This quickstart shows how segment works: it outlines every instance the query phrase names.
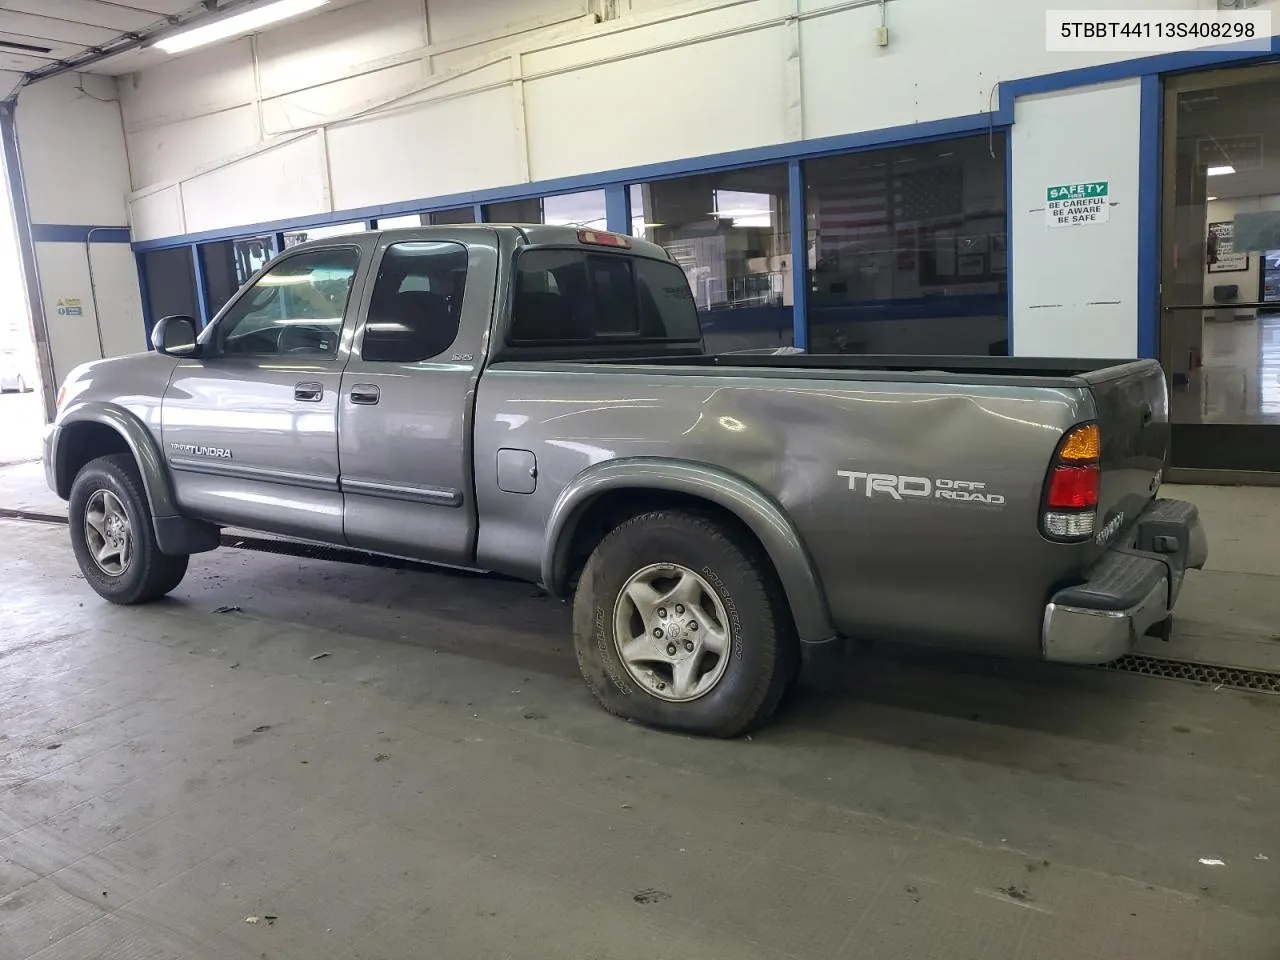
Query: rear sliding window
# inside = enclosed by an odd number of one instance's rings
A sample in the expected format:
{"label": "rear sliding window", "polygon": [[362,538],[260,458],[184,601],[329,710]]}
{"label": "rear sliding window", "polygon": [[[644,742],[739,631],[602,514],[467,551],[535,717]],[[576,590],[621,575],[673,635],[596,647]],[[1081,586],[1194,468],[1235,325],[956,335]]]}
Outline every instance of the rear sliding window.
{"label": "rear sliding window", "polygon": [[684,274],[677,265],[655,260],[573,250],[530,250],[519,255],[510,338],[511,343],[525,345],[559,343],[621,343],[651,341],[698,341],[700,334],[697,311]]}

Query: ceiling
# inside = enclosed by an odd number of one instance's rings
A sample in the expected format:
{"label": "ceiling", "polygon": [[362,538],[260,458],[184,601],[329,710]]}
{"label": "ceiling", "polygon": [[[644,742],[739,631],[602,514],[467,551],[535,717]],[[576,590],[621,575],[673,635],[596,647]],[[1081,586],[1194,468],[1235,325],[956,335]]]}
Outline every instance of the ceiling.
{"label": "ceiling", "polygon": [[[146,46],[143,40],[180,25],[188,25],[225,11],[257,5],[258,0],[0,0],[0,72],[14,79],[39,79],[42,74],[74,63],[76,71],[114,75],[137,71],[169,58],[162,51]],[[352,0],[336,0],[323,9],[333,9]],[[114,50],[121,51],[107,56],[102,55]]]}
{"label": "ceiling", "polygon": [[0,70],[23,74],[38,73],[66,60],[89,54],[94,48],[119,44],[128,34],[143,35],[158,31],[181,19],[206,12],[204,5],[196,0],[0,0]]}
{"label": "ceiling", "polygon": [[1280,77],[1183,92],[1178,94],[1176,120],[1181,163],[1195,162],[1200,168],[1228,164],[1237,171],[1232,174],[1208,177],[1207,194],[1223,199],[1280,195],[1280,111],[1275,107],[1280,101]]}

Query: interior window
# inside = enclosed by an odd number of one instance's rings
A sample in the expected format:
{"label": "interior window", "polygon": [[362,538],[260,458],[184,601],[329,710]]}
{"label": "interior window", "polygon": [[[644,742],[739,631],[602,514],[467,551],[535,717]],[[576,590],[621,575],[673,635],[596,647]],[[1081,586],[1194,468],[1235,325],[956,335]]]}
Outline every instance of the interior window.
{"label": "interior window", "polygon": [[467,270],[467,252],[464,246],[455,242],[413,241],[390,245],[383,256],[373,290],[361,348],[362,360],[379,362],[412,363],[433,358],[449,348],[457,337]]}
{"label": "interior window", "polygon": [[347,302],[359,260],[358,248],[343,247],[308,251],[286,259],[260,278],[228,311],[214,328],[212,344],[214,354],[226,356],[254,356],[292,354],[323,358],[335,357]]}

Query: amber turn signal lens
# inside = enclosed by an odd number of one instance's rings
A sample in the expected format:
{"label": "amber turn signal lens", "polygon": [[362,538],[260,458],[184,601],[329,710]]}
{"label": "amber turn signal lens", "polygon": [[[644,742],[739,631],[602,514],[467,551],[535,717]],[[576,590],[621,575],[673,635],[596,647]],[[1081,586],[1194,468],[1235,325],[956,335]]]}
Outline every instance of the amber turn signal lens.
{"label": "amber turn signal lens", "polygon": [[1100,430],[1096,423],[1074,428],[1067,436],[1059,452],[1059,460],[1066,462],[1083,462],[1096,461],[1100,459]]}

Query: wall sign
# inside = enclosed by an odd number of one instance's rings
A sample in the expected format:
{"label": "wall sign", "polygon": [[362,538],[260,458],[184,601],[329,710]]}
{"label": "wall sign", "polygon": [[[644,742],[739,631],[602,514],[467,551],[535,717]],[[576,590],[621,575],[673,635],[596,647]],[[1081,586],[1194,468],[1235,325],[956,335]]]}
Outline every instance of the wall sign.
{"label": "wall sign", "polygon": [[1236,246],[1245,251],[1267,251],[1280,249],[1280,211],[1265,211],[1256,213],[1240,213],[1235,217],[1233,225],[1233,251]]}
{"label": "wall sign", "polygon": [[1049,186],[1046,193],[1046,222],[1049,227],[1065,227],[1108,222],[1110,202],[1109,181],[1094,181],[1072,184]]}
{"label": "wall sign", "polygon": [[57,302],[57,314],[60,316],[74,316],[78,317],[83,315],[83,308],[80,298],[60,298]]}
{"label": "wall sign", "polygon": [[1209,223],[1207,250],[1208,272],[1215,273],[1244,272],[1249,269],[1249,253],[1235,253],[1234,248],[1234,221],[1229,221]]}

